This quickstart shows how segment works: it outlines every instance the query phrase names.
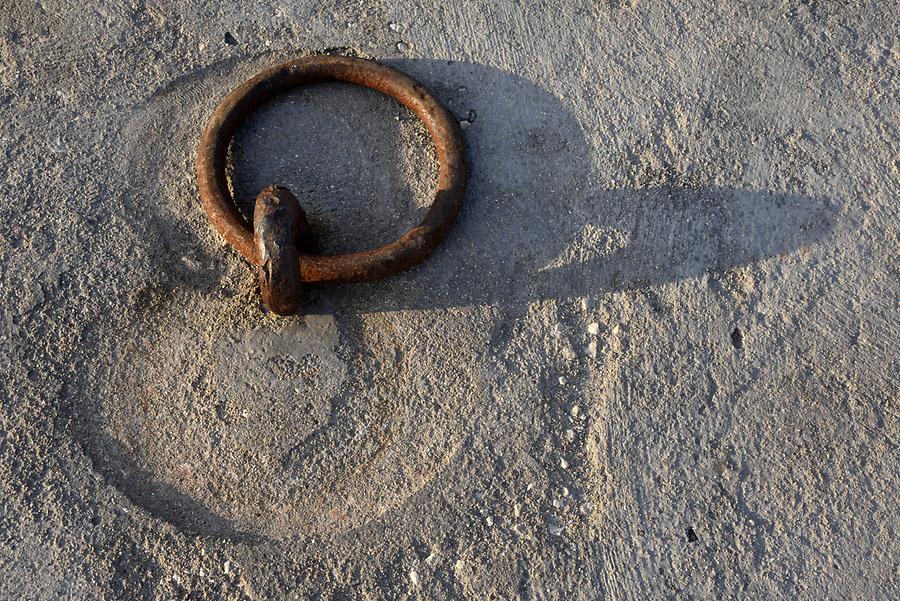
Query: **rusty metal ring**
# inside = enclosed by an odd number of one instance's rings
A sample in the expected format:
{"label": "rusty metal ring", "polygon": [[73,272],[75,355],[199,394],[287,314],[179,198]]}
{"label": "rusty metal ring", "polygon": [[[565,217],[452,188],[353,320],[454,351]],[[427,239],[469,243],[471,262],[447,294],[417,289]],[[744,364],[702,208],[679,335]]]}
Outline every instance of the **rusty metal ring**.
{"label": "rusty metal ring", "polygon": [[[197,170],[200,198],[214,228],[242,255],[259,269],[263,299],[269,308],[280,315],[299,312],[302,283],[358,282],[382,278],[407,269],[424,260],[446,237],[463,203],[468,172],[461,130],[456,119],[425,87],[400,71],[371,60],[340,56],[310,56],[289,61],[261,72],[236,89],[217,106],[201,138],[197,161]],[[270,185],[257,198],[252,225],[241,215],[229,190],[226,172],[228,150],[235,132],[246,117],[268,100],[295,87],[330,81],[346,82],[370,88],[395,98],[418,116],[430,133],[440,165],[435,198],[421,223],[393,242],[371,250],[343,255],[319,255],[310,253],[309,226],[297,200],[287,189]]]}

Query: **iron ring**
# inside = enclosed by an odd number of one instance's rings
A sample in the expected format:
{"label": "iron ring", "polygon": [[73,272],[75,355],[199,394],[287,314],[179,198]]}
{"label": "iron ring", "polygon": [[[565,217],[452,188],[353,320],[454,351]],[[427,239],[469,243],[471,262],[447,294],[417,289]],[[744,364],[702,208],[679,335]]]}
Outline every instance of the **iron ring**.
{"label": "iron ring", "polygon": [[[261,239],[266,234],[254,225],[267,221],[258,215],[264,195],[271,208],[287,196],[296,201],[287,189],[270,187],[260,193],[252,225],[239,211],[228,187],[226,172],[229,145],[240,124],[255,110],[274,97],[296,87],[334,81],[351,83],[373,89],[394,98],[411,110],[425,125],[432,139],[440,165],[435,198],[422,221],[395,241],[374,249],[344,255],[318,255],[303,251],[307,246],[303,240],[295,240],[298,269],[291,269],[299,279],[291,295],[299,295],[300,283],[332,283],[368,281],[388,276],[407,269],[424,260],[447,236],[463,204],[468,173],[462,132],[456,119],[427,88],[402,72],[372,60],[341,56],[311,56],[292,60],[265,70],[244,83],[224,99],[214,111],[201,138],[196,165],[201,201],[214,228],[248,261],[262,269],[268,257]],[[305,217],[300,209],[298,224],[285,226],[299,236],[308,235]],[[288,310],[281,311],[267,300],[266,304],[277,313],[293,313],[292,304],[300,304],[297,298],[287,303]],[[278,259],[283,262],[295,253],[289,252]]]}

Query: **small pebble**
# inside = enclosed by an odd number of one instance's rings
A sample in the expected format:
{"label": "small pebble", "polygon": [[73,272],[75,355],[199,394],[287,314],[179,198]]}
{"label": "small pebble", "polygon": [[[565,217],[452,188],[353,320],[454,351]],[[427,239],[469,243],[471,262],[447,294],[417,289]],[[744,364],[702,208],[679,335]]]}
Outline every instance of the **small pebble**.
{"label": "small pebble", "polygon": [[588,348],[588,353],[592,358],[596,358],[598,354],[598,345],[596,341],[593,341],[589,343]]}
{"label": "small pebble", "polygon": [[196,270],[200,268],[200,263],[195,259],[186,255],[181,257],[181,262],[188,268],[192,270]]}
{"label": "small pebble", "polygon": [[494,523],[494,521],[493,516],[488,515],[485,519],[485,521],[488,527],[492,527]]}
{"label": "small pebble", "polygon": [[418,586],[420,581],[418,573],[413,569],[414,570],[410,570],[409,574],[409,578],[413,586],[417,587]]}
{"label": "small pebble", "polygon": [[63,154],[68,151],[68,147],[63,141],[60,136],[57,136],[55,141],[51,149],[55,153],[59,154]]}
{"label": "small pebble", "polygon": [[468,91],[468,88],[465,86],[460,85],[462,86],[458,86],[457,91],[461,93],[464,93]]}
{"label": "small pebble", "polygon": [[580,412],[580,408],[578,405],[574,405],[571,409],[570,413],[573,417],[577,417],[578,416]]}
{"label": "small pebble", "polygon": [[561,492],[562,496],[566,497],[569,495],[569,491],[567,487],[563,487],[561,490]]}
{"label": "small pebble", "polygon": [[590,324],[589,324],[587,330],[588,328],[588,332],[592,335],[598,335],[600,331],[600,327],[598,323],[594,322]]}
{"label": "small pebble", "polygon": [[521,506],[518,502],[513,505],[513,514],[515,518],[516,518],[520,517],[521,513]]}
{"label": "small pebble", "polygon": [[231,570],[231,562],[229,561],[225,561],[223,565],[223,572],[226,574],[230,574]]}
{"label": "small pebble", "polygon": [[396,22],[389,22],[388,27],[391,31],[395,32],[399,32],[403,30],[402,25]]}
{"label": "small pebble", "polygon": [[411,49],[411,45],[405,42],[401,41],[396,44],[396,47],[399,52],[407,52]]}
{"label": "small pebble", "polygon": [[560,466],[562,469],[566,469],[570,466],[569,465],[565,458],[561,458],[560,461]]}
{"label": "small pebble", "polygon": [[430,555],[424,559],[425,563],[430,566],[434,565],[434,564],[437,560],[437,555],[433,551],[429,554]]}
{"label": "small pebble", "polygon": [[552,502],[552,504],[555,508],[560,509],[562,506],[562,501],[559,499],[554,499]]}
{"label": "small pebble", "polygon": [[565,377],[561,376],[558,379],[559,386],[560,385],[564,385],[567,383],[567,379]]}

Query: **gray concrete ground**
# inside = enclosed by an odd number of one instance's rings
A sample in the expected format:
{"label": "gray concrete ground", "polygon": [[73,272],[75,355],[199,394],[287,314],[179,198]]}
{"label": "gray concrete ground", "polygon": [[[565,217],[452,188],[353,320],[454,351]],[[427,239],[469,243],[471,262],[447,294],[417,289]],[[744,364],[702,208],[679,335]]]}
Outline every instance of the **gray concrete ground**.
{"label": "gray concrete ground", "polygon": [[[5,0],[0,16],[0,225],[2,304],[0,308],[0,597],[7,599],[720,599],[897,599],[900,595],[897,386],[898,78],[897,6],[895,2],[618,0],[537,4],[520,2],[258,2]],[[449,240],[425,265],[381,283],[314,288],[305,318],[275,319],[261,312],[252,270],[212,232],[198,201],[193,161],[200,132],[215,103],[249,75],[284,58],[332,49],[380,59],[421,79],[463,121],[473,171],[466,206]],[[301,197],[326,252],[359,249],[392,239],[420,218],[432,194],[435,160],[425,131],[405,108],[372,92],[332,84],[292,93],[270,104],[243,127],[234,144],[233,188],[246,207],[265,184],[285,184]]]}

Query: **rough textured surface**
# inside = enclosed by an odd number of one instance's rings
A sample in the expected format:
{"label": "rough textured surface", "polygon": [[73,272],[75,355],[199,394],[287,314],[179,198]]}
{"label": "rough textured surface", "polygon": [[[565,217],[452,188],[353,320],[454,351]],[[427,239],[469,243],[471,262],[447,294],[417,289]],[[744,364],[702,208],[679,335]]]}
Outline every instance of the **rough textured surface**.
{"label": "rough textured surface", "polygon": [[[592,1],[558,6],[507,2],[214,2],[113,1],[87,7],[60,0],[14,3],[0,11],[0,291],[0,598],[272,599],[898,598],[900,574],[897,390],[898,68],[896,9],[877,2]],[[450,239],[425,265],[376,284],[309,289],[307,318],[275,319],[260,311],[254,271],[212,233],[198,202],[192,165],[199,132],[219,98],[258,69],[288,57],[330,48],[382,59],[426,83],[463,122],[473,170],[467,205]],[[287,185],[300,198],[325,249],[340,252],[383,243],[415,223],[428,202],[436,166],[423,129],[399,104],[370,92],[336,85],[288,94],[249,122],[235,141],[233,187],[247,205],[267,184]]]}

